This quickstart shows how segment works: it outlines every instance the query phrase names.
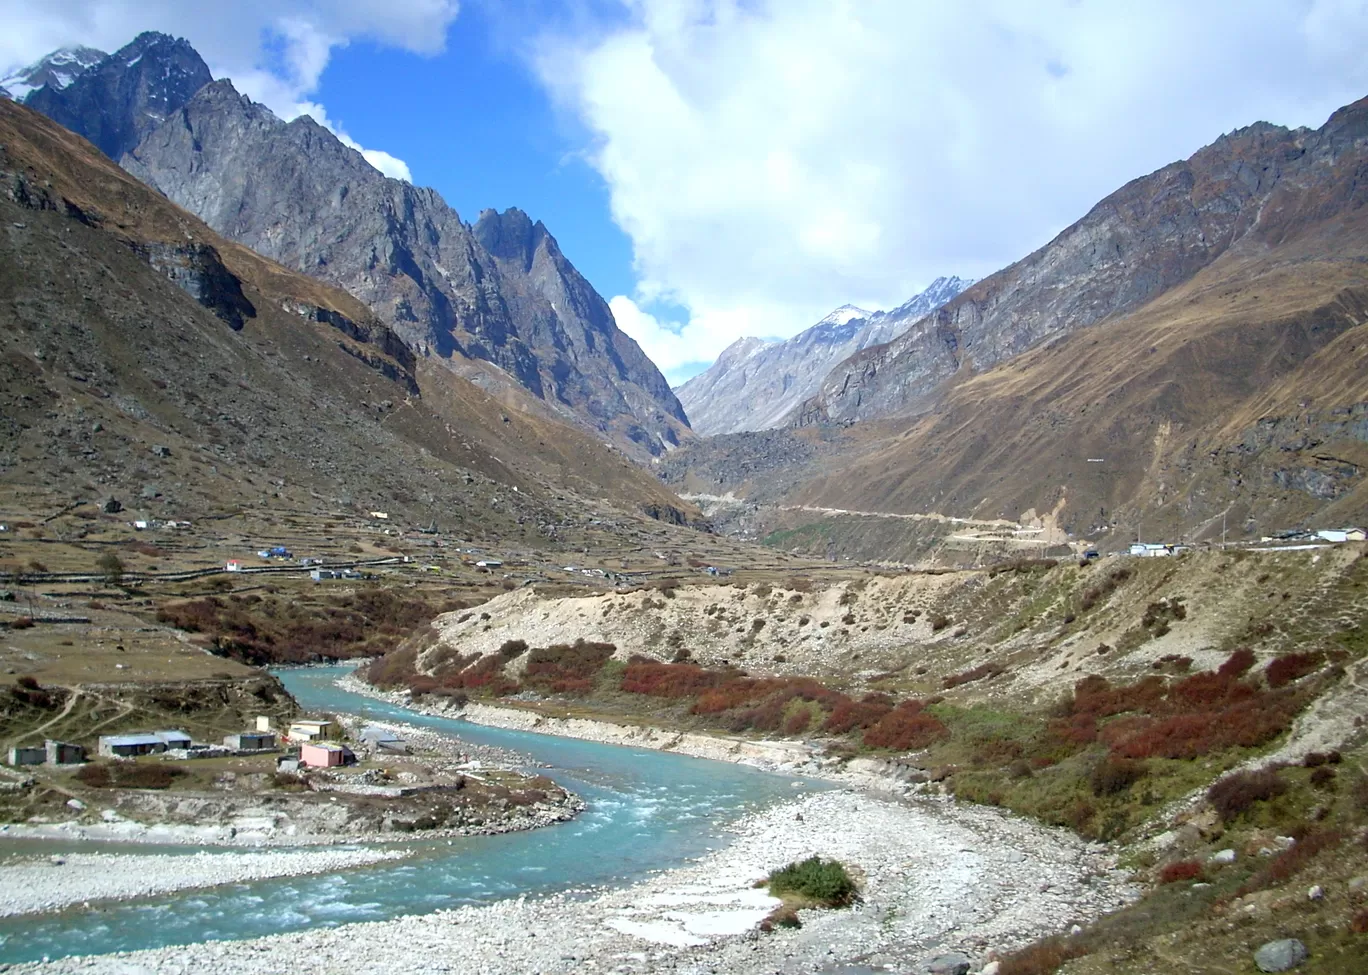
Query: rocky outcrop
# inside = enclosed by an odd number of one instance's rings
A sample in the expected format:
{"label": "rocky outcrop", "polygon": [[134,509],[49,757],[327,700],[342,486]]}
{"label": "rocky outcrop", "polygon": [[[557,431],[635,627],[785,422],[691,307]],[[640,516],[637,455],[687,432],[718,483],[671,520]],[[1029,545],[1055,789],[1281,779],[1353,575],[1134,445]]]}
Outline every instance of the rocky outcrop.
{"label": "rocky outcrop", "polygon": [[547,229],[520,211],[485,211],[474,226],[466,225],[435,191],[386,177],[306,115],[287,124],[222,80],[207,85],[170,119],[122,158],[126,169],[226,235],[271,258],[340,286],[370,306],[420,355],[448,361],[465,357],[492,362],[561,413],[645,455],[661,453],[688,433],[684,412],[662,376],[633,340],[619,330],[606,303],[568,261]]}
{"label": "rocky outcrop", "polygon": [[696,433],[709,435],[766,429],[783,425],[796,408],[820,389],[821,382],[833,366],[861,349],[889,341],[964,290],[972,282],[956,277],[940,277],[928,288],[891,312],[871,312],[849,305],[840,307],[814,326],[783,342],[768,342],[747,336],[728,347],[710,368],[676,390]]}
{"label": "rocky outcrop", "polygon": [[[208,67],[187,41],[148,31],[115,53],[84,69],[65,85],[56,84],[71,75],[55,71],[44,86],[31,92],[24,103],[90,140],[110,158],[117,160],[212,80]],[[79,61],[64,66],[69,70]]]}
{"label": "rocky outcrop", "polygon": [[242,292],[241,283],[223,264],[216,249],[206,244],[190,244],[182,246],[154,242],[136,246],[135,250],[154,268],[168,277],[171,281],[235,330],[241,330],[248,319],[255,317],[256,309]]}
{"label": "rocky outcrop", "polygon": [[1229,252],[1283,243],[1309,224],[1360,206],[1368,193],[1360,176],[1365,166],[1363,139],[1368,130],[1368,105],[1362,100],[1339,111],[1319,130],[1289,129],[1261,122],[1225,135],[1190,158],[1126,184],[1040,250],[975,285],[893,341],[857,353],[831,371],[815,397],[800,408],[798,422],[846,422],[922,411],[931,405],[936,386],[962,369],[979,372],[1059,337],[1140,308]]}

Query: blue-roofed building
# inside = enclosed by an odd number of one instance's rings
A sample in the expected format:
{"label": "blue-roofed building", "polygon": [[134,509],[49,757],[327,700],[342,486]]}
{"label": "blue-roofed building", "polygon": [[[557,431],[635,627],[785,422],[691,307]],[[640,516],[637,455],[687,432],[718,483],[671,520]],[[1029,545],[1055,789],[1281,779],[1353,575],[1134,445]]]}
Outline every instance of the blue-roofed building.
{"label": "blue-roofed building", "polygon": [[191,745],[191,738],[186,732],[174,730],[101,736],[98,743],[98,754],[107,757],[129,757],[164,752],[170,749],[189,749]]}

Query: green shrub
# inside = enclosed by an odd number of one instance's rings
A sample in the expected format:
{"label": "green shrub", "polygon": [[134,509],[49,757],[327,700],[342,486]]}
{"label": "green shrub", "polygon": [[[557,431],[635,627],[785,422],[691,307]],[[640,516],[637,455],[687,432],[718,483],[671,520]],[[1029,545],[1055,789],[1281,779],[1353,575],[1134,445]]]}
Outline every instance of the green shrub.
{"label": "green shrub", "polygon": [[859,899],[855,883],[843,865],[835,860],[823,860],[818,856],[813,856],[803,861],[793,863],[771,872],[768,878],[769,891],[773,896],[806,900],[816,905],[836,908],[849,906]]}

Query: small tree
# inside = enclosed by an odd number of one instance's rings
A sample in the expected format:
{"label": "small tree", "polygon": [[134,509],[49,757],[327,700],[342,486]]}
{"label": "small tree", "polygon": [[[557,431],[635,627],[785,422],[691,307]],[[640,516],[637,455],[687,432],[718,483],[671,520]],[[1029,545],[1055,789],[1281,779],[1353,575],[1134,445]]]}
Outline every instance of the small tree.
{"label": "small tree", "polygon": [[109,551],[100,556],[96,564],[103,576],[106,583],[113,586],[119,585],[122,581],[125,568],[124,564],[116,553]]}

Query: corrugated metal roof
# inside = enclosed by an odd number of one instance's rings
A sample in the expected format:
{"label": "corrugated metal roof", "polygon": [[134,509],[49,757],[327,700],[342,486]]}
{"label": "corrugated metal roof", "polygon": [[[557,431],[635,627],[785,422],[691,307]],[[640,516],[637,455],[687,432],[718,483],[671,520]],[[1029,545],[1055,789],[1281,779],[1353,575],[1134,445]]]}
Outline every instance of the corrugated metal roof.
{"label": "corrugated metal roof", "polygon": [[125,746],[156,745],[163,744],[163,740],[155,734],[143,733],[121,735],[101,736],[100,743],[112,746]]}

